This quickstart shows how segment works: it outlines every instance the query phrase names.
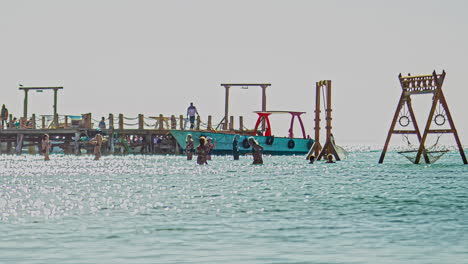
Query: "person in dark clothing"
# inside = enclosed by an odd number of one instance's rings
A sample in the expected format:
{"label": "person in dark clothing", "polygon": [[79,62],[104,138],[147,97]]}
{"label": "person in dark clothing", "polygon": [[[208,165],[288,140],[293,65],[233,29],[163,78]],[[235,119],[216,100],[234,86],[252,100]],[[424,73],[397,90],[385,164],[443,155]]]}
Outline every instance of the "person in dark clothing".
{"label": "person in dark clothing", "polygon": [[235,135],[233,139],[233,153],[232,151],[234,160],[239,160],[240,149],[239,148],[238,141],[240,137],[239,135]]}
{"label": "person in dark clothing", "polygon": [[1,110],[0,118],[1,120],[1,128],[3,129],[5,124],[7,124],[8,114],[8,110],[5,106],[5,104],[3,104]]}

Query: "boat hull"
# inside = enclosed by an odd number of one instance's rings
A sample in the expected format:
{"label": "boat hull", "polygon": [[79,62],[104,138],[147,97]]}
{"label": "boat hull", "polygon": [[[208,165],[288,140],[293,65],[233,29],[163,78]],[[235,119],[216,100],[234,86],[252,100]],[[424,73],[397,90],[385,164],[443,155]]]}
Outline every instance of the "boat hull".
{"label": "boat hull", "polygon": [[[315,141],[311,139],[295,138],[277,137],[273,137],[259,136],[253,136],[255,139],[264,149],[263,153],[273,155],[302,155],[307,154],[310,148]],[[201,136],[209,137],[213,138],[216,143],[216,147],[213,149],[212,154],[217,155],[231,155],[233,146],[232,144],[235,134],[224,133],[220,132],[215,133],[211,132],[195,131],[191,131],[171,130],[170,132],[182,149],[185,149],[186,139],[187,135],[191,134],[196,146],[198,145],[197,139]],[[245,141],[251,136],[249,135],[240,135],[239,144],[240,153],[242,154],[251,153],[251,149]],[[267,140],[269,142],[274,141],[270,144],[267,144]]]}

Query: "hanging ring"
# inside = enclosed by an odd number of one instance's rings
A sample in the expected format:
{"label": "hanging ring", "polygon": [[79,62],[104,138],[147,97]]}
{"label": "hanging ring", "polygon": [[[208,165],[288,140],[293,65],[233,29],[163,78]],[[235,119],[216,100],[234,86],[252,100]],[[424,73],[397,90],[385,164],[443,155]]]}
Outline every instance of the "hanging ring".
{"label": "hanging ring", "polygon": [[408,126],[410,122],[409,118],[406,116],[404,115],[400,117],[398,121],[401,126],[404,127]]}
{"label": "hanging ring", "polygon": [[446,119],[445,115],[441,114],[437,114],[434,118],[434,121],[436,125],[441,126],[445,124],[446,120]]}

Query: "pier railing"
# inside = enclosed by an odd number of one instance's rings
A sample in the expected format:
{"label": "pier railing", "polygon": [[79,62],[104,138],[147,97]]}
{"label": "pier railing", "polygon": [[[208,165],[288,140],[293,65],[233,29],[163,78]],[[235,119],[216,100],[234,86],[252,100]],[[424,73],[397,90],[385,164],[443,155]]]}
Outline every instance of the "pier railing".
{"label": "pier railing", "polygon": [[[139,114],[136,116],[126,116],[122,114],[115,115],[110,113],[107,118],[103,118],[107,129],[122,130],[190,130],[190,125],[189,118],[182,115],[172,115],[166,116],[162,114],[146,116]],[[15,121],[11,114],[9,118],[8,128],[11,129],[99,129],[99,123],[103,120],[94,119],[90,113],[79,115],[43,115],[37,116],[34,114],[28,118],[22,117]],[[199,115],[196,119],[193,130],[209,130],[213,131],[218,129],[224,127],[224,119],[218,124],[213,123],[213,118],[209,114],[205,123]],[[239,115],[238,129],[235,128],[235,120],[234,116],[230,116],[228,126],[228,130],[232,131],[237,130],[241,131],[246,130],[243,123],[243,117]]]}

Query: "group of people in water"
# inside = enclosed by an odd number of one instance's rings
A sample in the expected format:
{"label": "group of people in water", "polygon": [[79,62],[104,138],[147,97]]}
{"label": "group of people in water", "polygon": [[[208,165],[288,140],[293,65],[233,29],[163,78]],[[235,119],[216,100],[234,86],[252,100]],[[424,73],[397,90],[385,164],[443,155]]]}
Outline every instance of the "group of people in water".
{"label": "group of people in water", "polygon": [[212,150],[216,147],[216,142],[210,137],[200,137],[199,140],[199,144],[195,149],[194,141],[191,134],[188,134],[186,140],[186,150],[187,160],[192,160],[194,152],[195,153],[197,154],[197,163],[200,164],[207,164],[207,161],[212,159],[211,158]]}
{"label": "group of people in water", "polygon": [[[192,135],[188,133],[186,140],[186,144],[185,149],[187,157],[187,160],[192,160],[195,152],[197,156],[197,163],[201,165],[207,164],[207,160],[211,160],[211,153],[215,146],[211,137],[200,136],[198,145],[195,149],[195,144]],[[263,147],[256,141],[254,137],[249,137],[247,141],[249,145],[252,149],[253,164],[263,164]],[[240,152],[239,143],[240,135],[235,135],[233,139],[232,146],[232,154],[234,160],[239,160]],[[328,154],[326,157],[326,163],[335,163],[332,154]],[[312,164],[315,162],[315,156],[311,155],[309,158],[309,163]]]}
{"label": "group of people in water", "polygon": [[[197,156],[197,164],[203,165],[208,164],[207,161],[211,159],[212,150],[216,147],[216,142],[210,137],[206,137],[202,136],[198,138],[199,143],[196,148],[191,134],[188,134],[186,140],[186,144],[185,148],[187,160],[192,160],[195,152]],[[252,149],[253,164],[263,164],[263,147],[256,141],[254,137],[249,137],[247,141]],[[95,156],[94,160],[98,160],[102,157],[101,148],[103,143],[103,139],[102,135],[98,133],[88,142],[94,145],[94,154]],[[49,154],[52,146],[49,135],[48,134],[44,134],[41,141],[40,152],[44,156],[44,160],[50,160]],[[238,143],[241,136],[235,135],[233,139],[233,144],[232,153],[234,160],[239,160],[240,152]],[[334,163],[333,157],[330,153],[327,157],[326,163]],[[309,158],[309,163],[313,164],[316,158],[312,155]]]}
{"label": "group of people in water", "polygon": [[[40,152],[44,157],[44,161],[50,160],[49,154],[52,147],[52,146],[49,135],[48,134],[44,134],[41,141],[40,148]],[[98,133],[97,135],[88,142],[94,145],[94,153],[95,157],[94,160],[98,160],[102,157],[101,148],[103,143],[103,139],[102,135]]]}
{"label": "group of people in water", "polygon": [[[195,149],[195,144],[191,134],[187,134],[185,150],[187,156],[187,160],[192,160],[195,152],[197,156],[197,163],[201,165],[208,164],[207,161],[211,159],[211,154],[217,143],[210,137],[206,137],[202,136],[198,138],[199,144]],[[262,159],[263,148],[253,137],[249,137],[248,142],[252,149],[253,164],[263,164],[263,157]],[[235,134],[233,141],[233,147],[232,152],[234,160],[239,160],[240,151],[238,143],[240,136]]]}

